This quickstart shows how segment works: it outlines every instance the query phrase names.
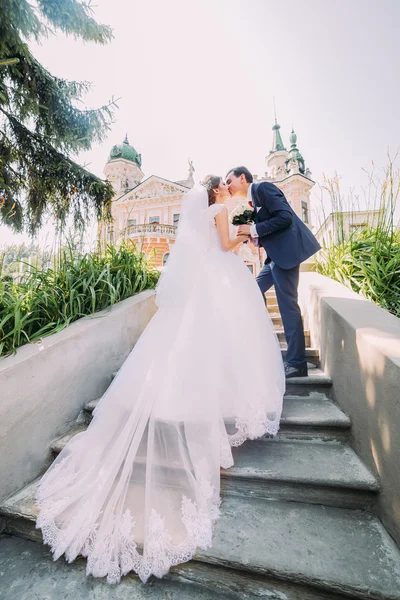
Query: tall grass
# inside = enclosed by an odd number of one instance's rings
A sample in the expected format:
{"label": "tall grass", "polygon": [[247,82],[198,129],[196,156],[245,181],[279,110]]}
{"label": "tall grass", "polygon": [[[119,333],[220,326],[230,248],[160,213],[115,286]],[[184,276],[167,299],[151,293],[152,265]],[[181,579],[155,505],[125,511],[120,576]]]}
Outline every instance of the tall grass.
{"label": "tall grass", "polygon": [[77,319],[106,308],[145,289],[155,287],[159,273],[150,267],[144,254],[136,250],[128,241],[117,248],[110,245],[97,251],[76,256],[70,247],[61,249],[53,263],[54,267],[42,270],[30,264],[26,272],[16,281],[8,274],[2,277],[0,263],[0,356],[13,352],[21,345],[39,340],[43,337],[61,330]]}
{"label": "tall grass", "polygon": [[350,232],[346,224],[359,208],[350,196],[350,205],[344,206],[338,178],[325,179],[324,189],[328,192],[333,209],[334,233],[332,244],[327,244],[318,255],[315,262],[317,271],[338,281],[396,315],[400,318],[400,231],[397,223],[399,206],[400,178],[399,170],[395,170],[393,162],[390,158],[382,180],[377,179],[371,173],[366,191],[366,208],[375,210],[373,218],[362,227]]}

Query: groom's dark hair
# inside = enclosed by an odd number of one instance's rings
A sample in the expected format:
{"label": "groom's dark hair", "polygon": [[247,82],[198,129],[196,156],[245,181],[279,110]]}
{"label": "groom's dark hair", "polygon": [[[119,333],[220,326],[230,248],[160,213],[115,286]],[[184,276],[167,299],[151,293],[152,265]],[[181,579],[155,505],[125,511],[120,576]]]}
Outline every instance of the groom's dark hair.
{"label": "groom's dark hair", "polygon": [[232,171],[235,176],[235,177],[239,177],[243,174],[245,177],[247,183],[253,183],[253,176],[249,170],[245,167],[244,166],[240,166],[229,170],[226,177],[227,177]]}

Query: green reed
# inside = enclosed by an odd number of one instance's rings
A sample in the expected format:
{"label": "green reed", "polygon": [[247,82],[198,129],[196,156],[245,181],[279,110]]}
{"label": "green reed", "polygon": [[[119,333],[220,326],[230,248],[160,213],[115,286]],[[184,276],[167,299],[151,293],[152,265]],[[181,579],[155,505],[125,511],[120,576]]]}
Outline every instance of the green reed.
{"label": "green reed", "polygon": [[2,273],[0,260],[0,355],[6,355],[14,351],[21,345],[39,340],[43,337],[60,331],[74,321],[84,316],[93,314],[146,289],[155,287],[159,274],[149,264],[144,254],[138,251],[127,242],[117,248],[110,245],[103,249],[99,247],[98,251],[76,256],[70,247],[59,250],[52,260],[52,267],[42,270],[33,265],[24,263],[26,270],[19,276]]}
{"label": "green reed", "polygon": [[345,213],[351,217],[353,211],[359,210],[358,202],[351,197],[348,206],[344,205],[337,177],[330,179],[326,178],[324,188],[329,194],[335,217],[334,236],[333,243],[323,248],[315,259],[317,272],[336,280],[364,296],[400,318],[400,231],[397,223],[399,207],[400,175],[394,168],[394,162],[390,158],[382,180],[376,179],[373,173],[369,175],[368,185],[365,191],[366,198],[362,205],[376,211],[372,219],[361,227],[353,231],[347,230]]}

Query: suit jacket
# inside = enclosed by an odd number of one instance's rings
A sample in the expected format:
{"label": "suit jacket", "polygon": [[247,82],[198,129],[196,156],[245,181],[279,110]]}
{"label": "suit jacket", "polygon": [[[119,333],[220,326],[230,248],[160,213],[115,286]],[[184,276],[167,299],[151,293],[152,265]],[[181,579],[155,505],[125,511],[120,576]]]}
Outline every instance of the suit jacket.
{"label": "suit jacket", "polygon": [[251,191],[253,202],[257,210],[256,223],[256,228],[260,244],[265,250],[269,259],[273,261],[276,265],[284,269],[290,269],[295,267],[317,252],[320,248],[318,241],[309,229],[295,213],[287,201],[282,191],[271,182],[263,182],[258,184],[253,184]]}

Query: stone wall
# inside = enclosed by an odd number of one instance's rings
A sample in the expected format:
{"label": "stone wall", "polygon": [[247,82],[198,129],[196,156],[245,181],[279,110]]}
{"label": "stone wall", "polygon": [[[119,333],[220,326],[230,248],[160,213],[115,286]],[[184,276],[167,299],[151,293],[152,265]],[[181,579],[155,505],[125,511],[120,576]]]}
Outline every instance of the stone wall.
{"label": "stone wall", "polygon": [[91,317],[82,318],[61,332],[43,339],[41,343],[30,344],[19,349],[15,355],[0,360],[0,501],[7,497],[40,474],[50,461],[49,446],[52,440],[66,431],[88,401],[95,399],[102,395],[111,381],[111,374],[120,367],[156,310],[154,291],[145,291],[114,306],[111,311],[102,311]]}
{"label": "stone wall", "polygon": [[311,330],[312,345],[320,348],[322,367],[326,373],[332,377],[334,398],[352,420],[352,441],[354,448],[374,474],[379,477],[382,487],[378,507],[379,515],[387,528],[400,543],[400,324],[399,319],[336,282],[315,273],[302,273],[299,294],[300,303],[305,319],[305,327]]}

